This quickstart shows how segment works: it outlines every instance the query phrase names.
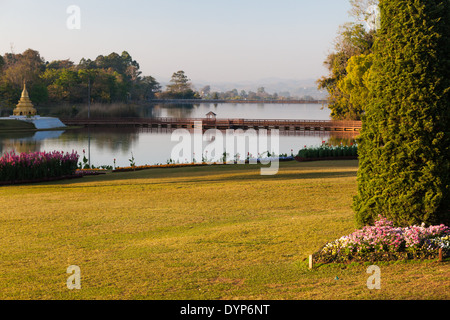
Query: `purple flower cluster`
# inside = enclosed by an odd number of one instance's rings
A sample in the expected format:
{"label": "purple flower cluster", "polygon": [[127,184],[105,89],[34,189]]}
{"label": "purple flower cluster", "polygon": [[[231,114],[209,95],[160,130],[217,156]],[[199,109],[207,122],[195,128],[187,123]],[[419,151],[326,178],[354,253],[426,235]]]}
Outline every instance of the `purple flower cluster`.
{"label": "purple flower cluster", "polygon": [[379,219],[374,226],[367,226],[360,230],[358,230],[348,236],[349,242],[349,246],[353,246],[357,250],[367,250],[369,249],[387,251],[399,251],[405,248],[409,248],[421,246],[427,239],[433,238],[450,234],[450,228],[444,225],[440,225],[425,227],[423,223],[421,226],[412,226],[404,228],[394,226],[392,222],[380,216]]}
{"label": "purple flower cluster", "polygon": [[411,226],[404,228],[394,226],[393,222],[380,216],[374,226],[367,226],[348,235],[327,244],[317,253],[322,257],[331,256],[341,261],[351,260],[353,258],[363,259],[371,256],[383,257],[387,256],[391,257],[407,257],[409,253],[413,256],[419,252],[422,256],[428,256],[437,251],[439,247],[446,248],[450,232],[450,228],[442,224],[427,227],[423,224],[420,226]]}
{"label": "purple flower cluster", "polygon": [[51,152],[43,152],[25,153],[17,154],[13,151],[3,155],[0,159],[0,181],[6,182],[13,181],[33,180],[74,174],[77,167],[78,157],[77,152],[67,153],[55,151]]}

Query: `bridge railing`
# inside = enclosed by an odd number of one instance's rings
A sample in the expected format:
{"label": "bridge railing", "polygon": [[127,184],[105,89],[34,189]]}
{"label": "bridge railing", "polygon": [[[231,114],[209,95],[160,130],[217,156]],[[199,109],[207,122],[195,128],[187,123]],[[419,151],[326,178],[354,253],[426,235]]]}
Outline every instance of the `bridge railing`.
{"label": "bridge railing", "polygon": [[361,121],[337,120],[309,120],[287,119],[260,119],[218,118],[214,119],[208,118],[182,118],[160,117],[158,118],[75,118],[61,118],[60,120],[65,123],[77,124],[169,124],[190,125],[197,121],[210,125],[236,125],[252,127],[253,126],[294,126],[303,127],[307,126],[324,127],[341,127],[356,128],[361,127]]}

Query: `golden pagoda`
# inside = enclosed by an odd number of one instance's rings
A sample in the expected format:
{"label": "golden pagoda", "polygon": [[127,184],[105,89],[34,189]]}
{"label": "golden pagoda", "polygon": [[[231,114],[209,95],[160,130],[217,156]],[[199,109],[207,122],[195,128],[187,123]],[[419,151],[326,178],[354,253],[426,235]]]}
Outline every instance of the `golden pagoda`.
{"label": "golden pagoda", "polygon": [[13,111],[13,115],[16,116],[35,116],[37,112],[32,103],[30,99],[26,88],[26,84],[24,82],[24,89],[23,89],[21,97],[16,107]]}

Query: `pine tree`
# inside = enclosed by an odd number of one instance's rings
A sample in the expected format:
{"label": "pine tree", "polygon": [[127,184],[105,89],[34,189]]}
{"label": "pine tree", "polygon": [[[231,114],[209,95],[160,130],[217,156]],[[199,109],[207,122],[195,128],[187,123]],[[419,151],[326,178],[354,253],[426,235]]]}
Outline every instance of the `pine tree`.
{"label": "pine tree", "polygon": [[184,71],[180,70],[180,71],[173,73],[171,80],[170,79],[171,84],[167,85],[166,95],[171,98],[176,99],[193,99],[196,93],[192,90],[192,86],[190,82],[190,79],[186,76]]}
{"label": "pine tree", "polygon": [[374,47],[374,63],[371,72],[369,99],[366,106],[360,138],[359,148],[360,167],[358,173],[358,192],[353,205],[358,225],[372,224],[379,214],[394,221],[399,225],[407,225],[425,223],[448,223],[450,214],[449,188],[450,180],[450,120],[450,0],[380,0],[381,25]]}

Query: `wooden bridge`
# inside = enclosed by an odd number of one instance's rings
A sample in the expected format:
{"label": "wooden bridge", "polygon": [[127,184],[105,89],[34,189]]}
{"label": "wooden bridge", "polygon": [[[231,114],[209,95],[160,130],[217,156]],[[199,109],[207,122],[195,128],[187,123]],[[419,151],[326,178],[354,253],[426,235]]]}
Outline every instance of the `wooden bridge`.
{"label": "wooden bridge", "polygon": [[185,128],[189,129],[197,127],[201,124],[203,129],[218,129],[222,130],[229,129],[277,129],[283,131],[359,131],[361,127],[361,121],[320,120],[302,120],[280,119],[242,119],[180,118],[93,118],[89,119],[75,118],[62,118],[60,119],[66,126],[74,126],[97,127],[103,126],[116,127],[132,127],[155,128]]}

